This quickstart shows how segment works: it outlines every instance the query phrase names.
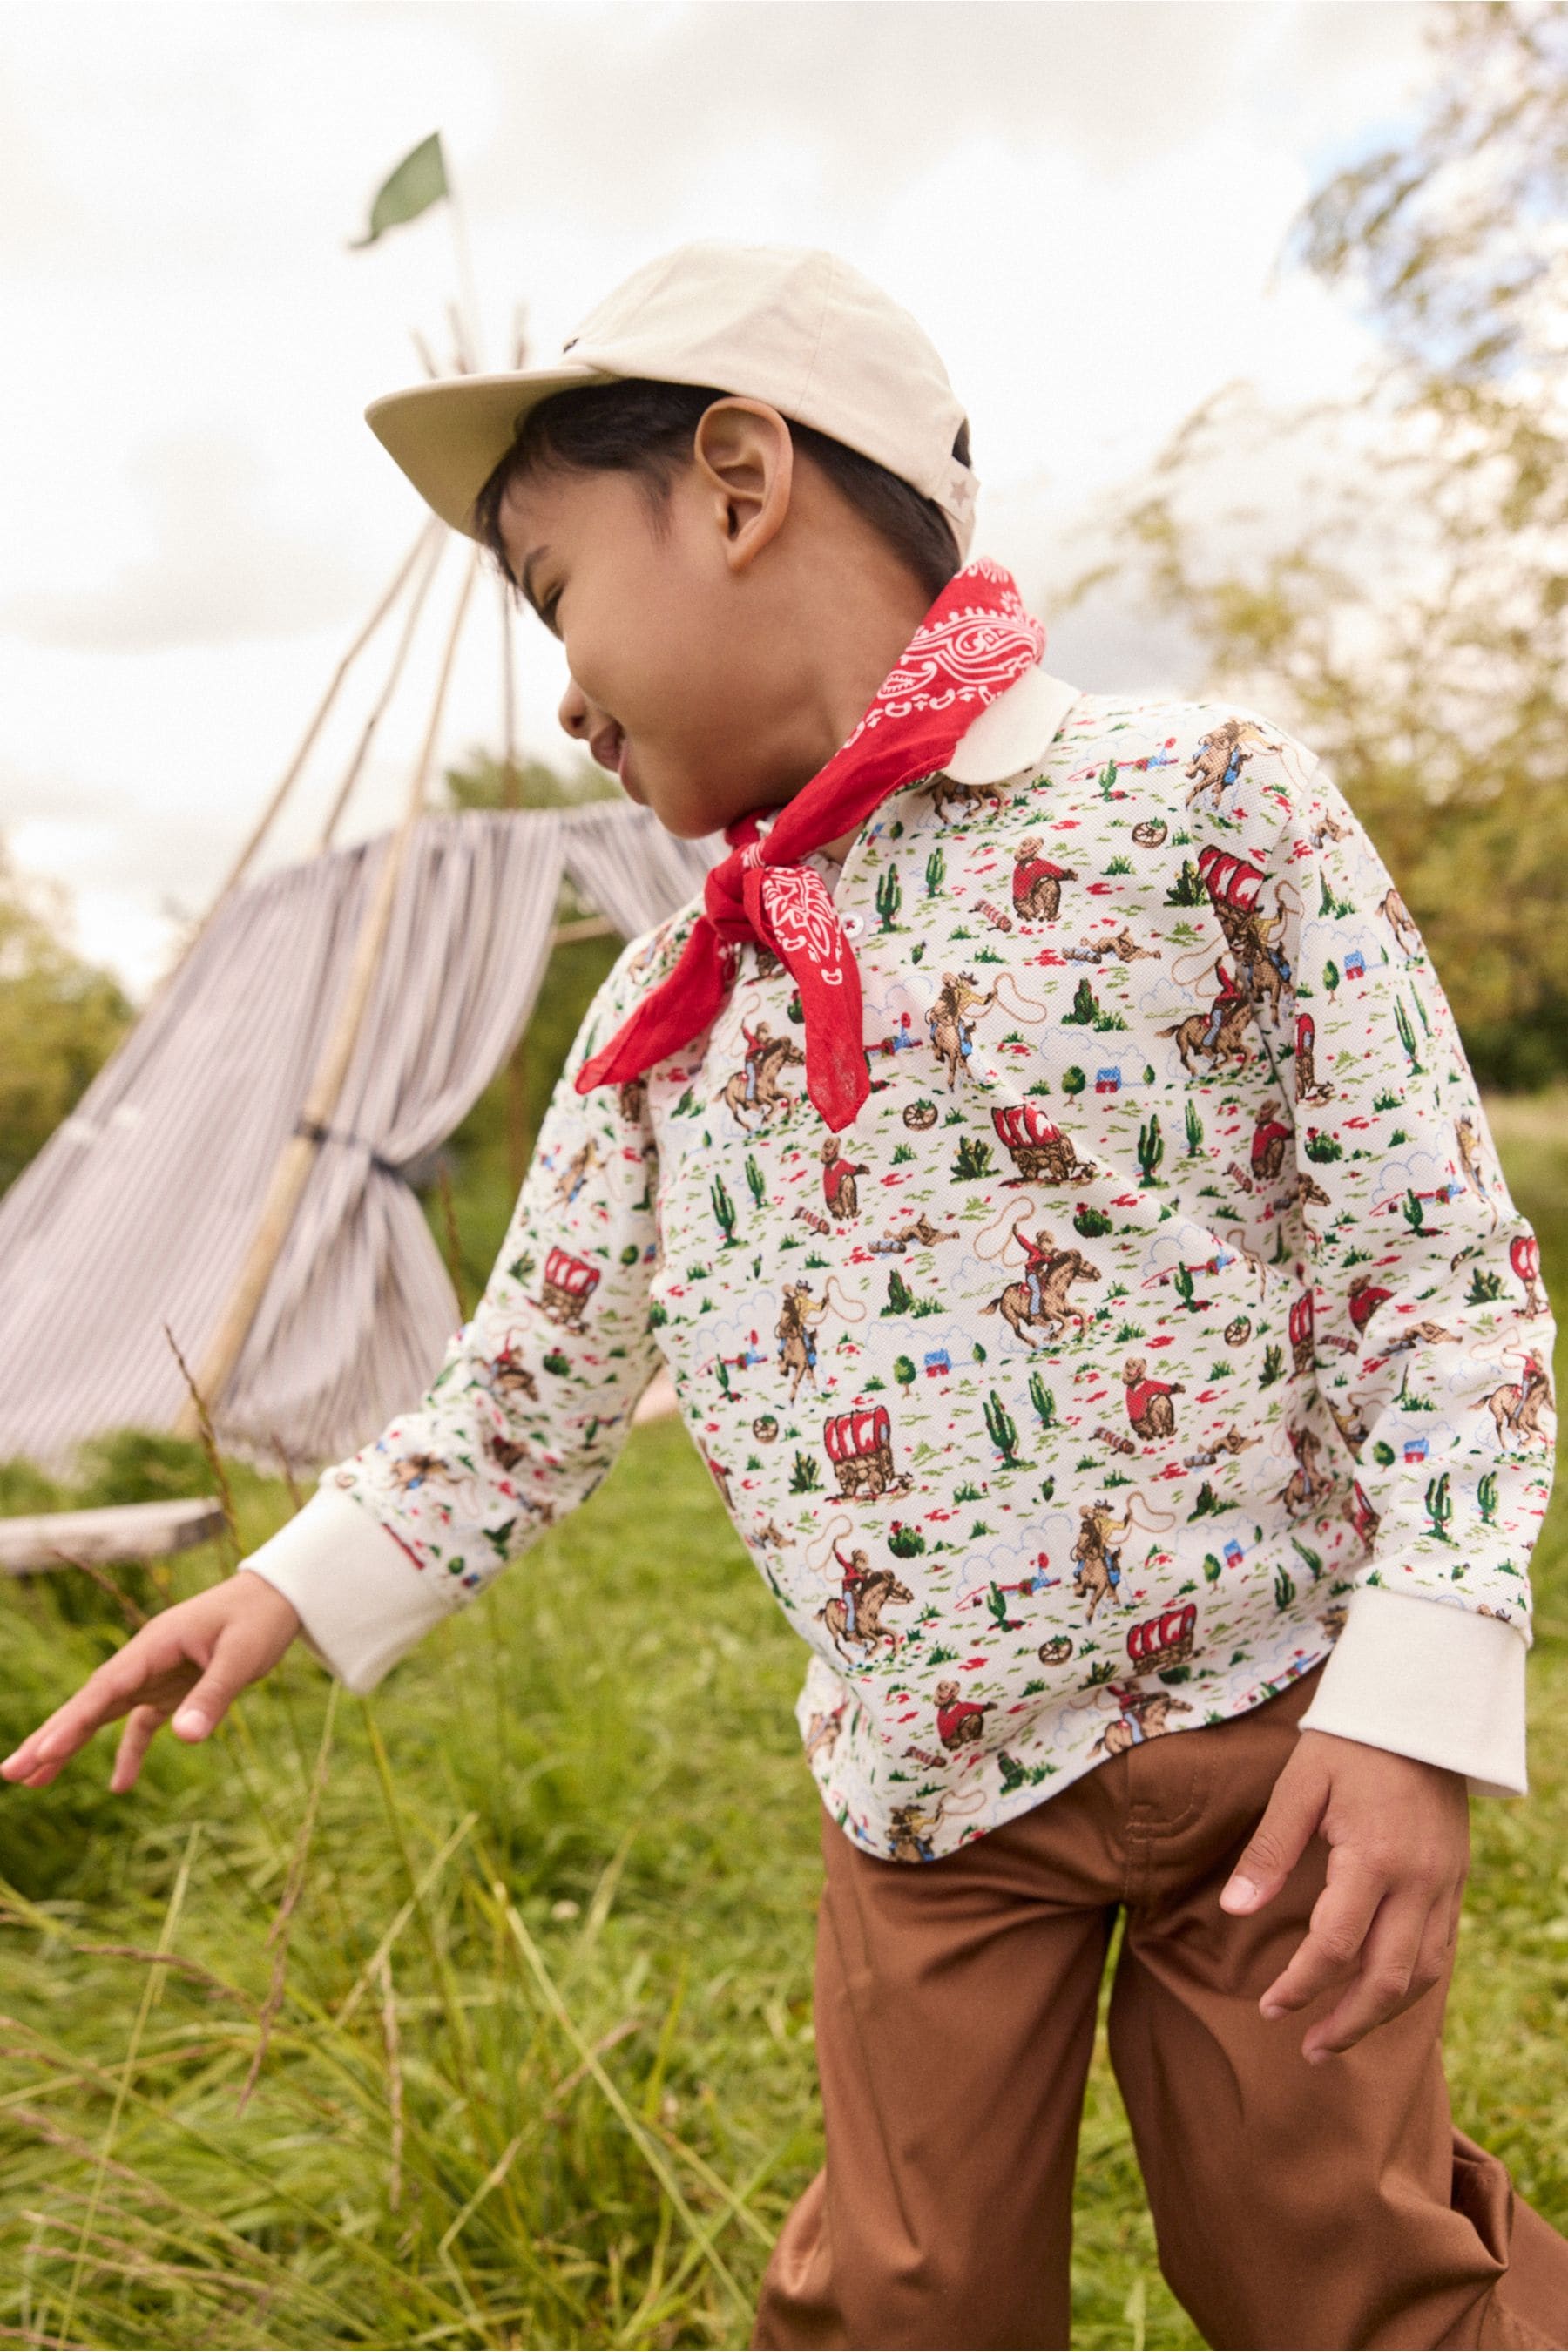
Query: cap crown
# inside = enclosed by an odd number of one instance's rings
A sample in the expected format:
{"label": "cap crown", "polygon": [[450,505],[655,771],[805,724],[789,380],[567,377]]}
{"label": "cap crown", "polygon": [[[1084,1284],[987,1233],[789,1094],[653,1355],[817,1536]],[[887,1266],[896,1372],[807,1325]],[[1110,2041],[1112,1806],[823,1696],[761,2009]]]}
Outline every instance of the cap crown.
{"label": "cap crown", "polygon": [[789,419],[814,427],[880,462],[950,513],[966,554],[978,480],[952,453],[965,415],[934,346],[914,318],[862,273],[826,249],[698,240],[643,265],[591,311],[563,346],[563,354],[612,374],[700,383],[767,401]]}
{"label": "cap crown", "polygon": [[961,562],[971,552],[978,479],[952,452],[965,416],[935,347],[912,316],[853,266],[824,248],[695,240],[644,264],[591,310],[551,362],[506,373],[439,379],[375,400],[364,413],[380,440],[437,512],[455,529],[475,534],[474,500],[532,405],[566,389],[636,377],[702,385],[765,401],[792,422],[809,426],[873,459],[939,506],[952,525]]}

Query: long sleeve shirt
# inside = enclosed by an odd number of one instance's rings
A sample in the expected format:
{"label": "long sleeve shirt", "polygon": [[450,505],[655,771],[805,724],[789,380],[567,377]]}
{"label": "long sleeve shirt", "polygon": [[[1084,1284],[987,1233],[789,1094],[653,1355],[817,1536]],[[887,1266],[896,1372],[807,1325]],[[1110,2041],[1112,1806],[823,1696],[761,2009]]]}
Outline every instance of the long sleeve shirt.
{"label": "long sleeve shirt", "polygon": [[852,1128],[832,1135],[803,1091],[801,1011],[786,970],[749,944],[712,1028],[633,1085],[577,1095],[573,1076],[677,959],[696,903],[627,947],[595,1000],[567,1062],[493,1277],[426,1396],[324,1480],[301,1515],[247,1562],[291,1599],[320,1656],[354,1689],[367,1689],[442,1616],[465,1603],[604,1477],[661,1359],[693,1439],[751,1555],[810,1654],[796,1712],[811,1770],[845,1833],[887,1858],[930,1860],[1036,1804],[1133,1742],[1227,1719],[1328,1661],[1303,1723],[1463,1771],[1476,1793],[1524,1793],[1529,1562],[1552,1481],[1552,1318],[1532,1232],[1512,1202],[1440,981],[1373,842],[1313,752],[1264,716],[1232,705],[1085,694],[1035,670],[980,715],[942,772],[886,799],[837,864],[817,856],[860,964],[870,1096]]}

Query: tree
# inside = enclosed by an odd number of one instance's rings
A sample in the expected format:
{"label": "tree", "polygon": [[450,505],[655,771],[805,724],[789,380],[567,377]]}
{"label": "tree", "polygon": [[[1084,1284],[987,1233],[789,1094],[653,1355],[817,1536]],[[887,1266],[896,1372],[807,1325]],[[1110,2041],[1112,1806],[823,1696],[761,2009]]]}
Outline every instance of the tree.
{"label": "tree", "polygon": [[564,775],[543,761],[531,759],[507,764],[483,750],[471,750],[459,764],[444,771],[447,800],[454,809],[548,808],[573,807],[587,802],[619,797],[619,788],[614,777],[590,759],[583,758]]}
{"label": "tree", "polygon": [[58,898],[17,877],[0,843],[0,1192],[11,1183],[76,1104],[125,1032],[133,1011],[115,978],[77,956],[63,940],[64,914]]}
{"label": "tree", "polygon": [[1376,334],[1378,357],[1345,400],[1273,411],[1246,383],[1229,383],[1184,421],[1146,478],[1115,499],[1105,518],[1110,551],[1068,590],[1079,601],[1109,579],[1141,579],[1154,605],[1189,629],[1212,689],[1278,716],[1317,749],[1379,847],[1444,976],[1478,1074],[1495,1085],[1531,1085],[1568,1066],[1568,929],[1560,922],[1561,875],[1568,852],[1568,762],[1563,754],[1568,655],[1568,402],[1562,359],[1568,338],[1568,12],[1546,0],[1444,0],[1427,20],[1431,79],[1417,116],[1403,134],[1325,180],[1296,218],[1281,257],[1342,289]]}

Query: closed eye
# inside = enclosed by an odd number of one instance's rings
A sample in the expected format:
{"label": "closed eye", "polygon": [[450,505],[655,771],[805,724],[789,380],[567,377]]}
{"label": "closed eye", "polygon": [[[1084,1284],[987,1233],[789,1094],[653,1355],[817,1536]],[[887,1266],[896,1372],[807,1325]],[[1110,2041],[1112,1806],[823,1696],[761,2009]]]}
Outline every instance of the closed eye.
{"label": "closed eye", "polygon": [[560,632],[556,627],[555,617],[561,600],[561,592],[555,592],[540,609],[540,616],[548,629],[558,635]]}

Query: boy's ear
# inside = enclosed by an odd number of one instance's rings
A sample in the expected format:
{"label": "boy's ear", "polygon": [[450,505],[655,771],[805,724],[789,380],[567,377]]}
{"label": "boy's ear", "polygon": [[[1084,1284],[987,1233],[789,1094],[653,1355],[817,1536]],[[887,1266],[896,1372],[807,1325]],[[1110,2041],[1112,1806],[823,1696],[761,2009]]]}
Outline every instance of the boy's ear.
{"label": "boy's ear", "polygon": [[710,404],[696,424],[692,456],[702,486],[710,495],[714,515],[725,540],[727,559],[734,569],[743,569],[775,535],[788,512],[793,485],[794,443],[783,415],[766,403],[745,396],[729,395]]}

